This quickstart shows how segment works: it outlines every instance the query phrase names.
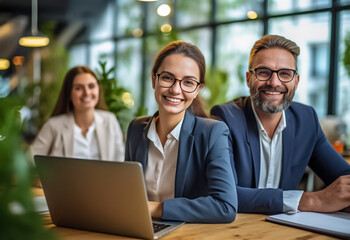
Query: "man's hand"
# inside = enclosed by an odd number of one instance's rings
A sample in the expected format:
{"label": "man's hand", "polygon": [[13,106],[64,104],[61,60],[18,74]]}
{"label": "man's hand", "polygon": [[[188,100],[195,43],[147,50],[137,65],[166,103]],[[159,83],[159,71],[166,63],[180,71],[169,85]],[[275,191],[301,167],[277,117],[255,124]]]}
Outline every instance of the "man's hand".
{"label": "man's hand", "polygon": [[338,178],[334,182],[324,189],[320,191],[316,192],[304,192],[300,200],[299,205],[299,210],[302,211],[325,212],[332,212],[339,211],[345,209],[349,211],[350,207],[350,175],[346,175]]}
{"label": "man's hand", "polygon": [[150,212],[152,217],[155,218],[161,218],[163,209],[163,203],[159,202],[156,202],[148,201],[148,205],[149,209]]}

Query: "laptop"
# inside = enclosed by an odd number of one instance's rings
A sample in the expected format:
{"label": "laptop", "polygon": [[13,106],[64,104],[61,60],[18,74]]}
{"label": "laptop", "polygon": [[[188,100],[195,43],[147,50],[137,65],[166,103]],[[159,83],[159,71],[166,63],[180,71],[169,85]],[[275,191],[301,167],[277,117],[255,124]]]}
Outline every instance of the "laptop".
{"label": "laptop", "polygon": [[158,239],[183,224],[183,222],[159,221],[152,220],[148,207],[146,190],[144,180],[143,172],[141,164],[137,162],[117,162],[46,156],[35,155],[34,158],[38,174],[41,181],[51,217],[53,223],[57,226],[104,233],[149,239]]}

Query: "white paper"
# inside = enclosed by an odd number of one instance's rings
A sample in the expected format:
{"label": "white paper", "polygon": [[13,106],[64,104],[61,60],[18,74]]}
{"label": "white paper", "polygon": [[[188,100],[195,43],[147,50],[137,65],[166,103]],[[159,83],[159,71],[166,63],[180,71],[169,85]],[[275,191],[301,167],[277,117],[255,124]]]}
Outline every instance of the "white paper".
{"label": "white paper", "polygon": [[39,197],[34,197],[34,205],[36,212],[40,213],[41,214],[48,214],[49,212],[49,211],[46,200],[44,196],[37,196]]}

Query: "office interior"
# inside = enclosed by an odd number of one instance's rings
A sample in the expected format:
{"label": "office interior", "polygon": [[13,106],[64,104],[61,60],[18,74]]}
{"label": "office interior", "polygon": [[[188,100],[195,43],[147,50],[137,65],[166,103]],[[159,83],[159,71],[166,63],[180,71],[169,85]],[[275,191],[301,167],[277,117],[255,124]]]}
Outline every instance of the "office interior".
{"label": "office interior", "polygon": [[[213,105],[222,103],[236,97],[249,94],[245,81],[245,73],[248,68],[249,51],[256,40],[266,34],[278,34],[293,40],[301,47],[298,68],[301,80],[294,100],[313,106],[321,120],[327,117],[327,122],[340,121],[339,136],[347,147],[350,142],[350,103],[349,97],[350,89],[349,43],[350,35],[350,0],[251,0],[247,1],[229,0],[204,0],[200,1],[172,0],[147,1],[125,0],[82,1],[76,0],[57,1],[51,0],[42,1],[7,0],[0,2],[0,58],[9,62],[8,68],[0,71],[0,97],[25,93],[34,83],[40,86],[31,91],[30,101],[22,112],[24,117],[30,122],[28,129],[28,140],[32,139],[50,114],[57,97],[65,72],[70,68],[77,65],[87,65],[100,74],[104,65],[105,71],[111,71],[108,77],[114,79],[123,93],[115,98],[120,99],[120,106],[115,112],[120,119],[124,130],[135,115],[152,114],[156,110],[156,106],[151,85],[151,68],[157,52],[168,42],[180,39],[197,45],[203,52],[206,57],[208,86],[201,93],[208,109]],[[46,47],[23,47],[18,42],[20,38],[29,33],[33,27],[33,1],[37,1],[37,30],[48,37],[50,42]],[[218,96],[213,96],[215,91],[219,91]],[[45,108],[38,106],[45,103]]]}
{"label": "office interior", "polygon": [[[137,115],[152,115],[157,109],[151,82],[151,69],[156,55],[163,46],[174,40],[183,40],[197,45],[205,55],[207,67],[206,87],[201,90],[201,98],[207,111],[215,104],[220,104],[240,96],[249,95],[249,90],[245,81],[245,73],[248,69],[249,52],[255,42],[266,34],[275,34],[284,36],[296,42],[302,48],[298,61],[298,70],[300,81],[294,100],[311,106],[316,110],[322,126],[330,142],[336,147],[341,142],[340,150],[345,157],[349,156],[350,138],[350,0],[160,0],[156,1],[118,0],[0,0],[0,99],[20,99],[22,129],[18,132],[21,144],[30,145],[43,124],[50,116],[57,99],[65,74],[72,67],[79,65],[87,65],[97,73],[101,81],[113,82],[113,88],[108,97],[110,111],[115,113],[125,134],[129,122]],[[22,46],[19,42],[22,37],[33,34],[33,29],[50,40],[47,46],[35,47]],[[308,169],[301,189],[314,190],[323,186]],[[1,156],[5,152],[15,152],[17,145],[12,149],[0,148]],[[7,138],[0,133],[0,142]]]}
{"label": "office interior", "polygon": [[[256,40],[266,34],[276,34],[284,36],[296,42],[301,49],[298,65],[298,71],[301,80],[294,100],[314,107],[331,142],[342,140],[345,150],[350,147],[350,40],[350,0],[251,0],[247,1],[229,0],[204,0],[200,1],[174,0],[142,1],[118,0],[88,1],[70,0],[62,1],[46,0],[14,0],[0,2],[0,56],[1,60],[0,81],[0,97],[15,95],[25,96],[26,101],[21,111],[22,117],[26,123],[25,140],[30,143],[49,116],[56,101],[63,78],[68,69],[77,65],[87,65],[100,75],[109,72],[107,78],[115,81],[117,90],[112,97],[118,106],[111,109],[117,116],[124,131],[132,118],[139,115],[152,114],[156,111],[156,105],[151,84],[151,68],[157,52],[170,41],[181,39],[197,45],[205,55],[207,67],[207,85],[200,93],[208,111],[213,105],[222,103],[243,95],[249,94],[245,81],[245,73],[248,68],[249,51]],[[42,47],[26,47],[19,44],[20,38],[31,33],[35,24],[39,33],[48,37],[49,45]]]}

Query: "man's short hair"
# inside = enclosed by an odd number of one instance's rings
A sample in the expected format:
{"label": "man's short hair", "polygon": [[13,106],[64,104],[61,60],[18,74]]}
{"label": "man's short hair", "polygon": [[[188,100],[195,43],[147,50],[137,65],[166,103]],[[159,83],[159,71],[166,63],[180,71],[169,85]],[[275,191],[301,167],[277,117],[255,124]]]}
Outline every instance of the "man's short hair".
{"label": "man's short hair", "polygon": [[295,60],[295,64],[297,68],[297,58],[300,53],[300,49],[298,45],[294,42],[281,36],[277,35],[264,35],[260,40],[256,41],[251,51],[249,61],[249,69],[252,69],[253,61],[254,56],[260,51],[264,49],[277,48],[285,49],[286,50],[290,52],[293,56]]}

